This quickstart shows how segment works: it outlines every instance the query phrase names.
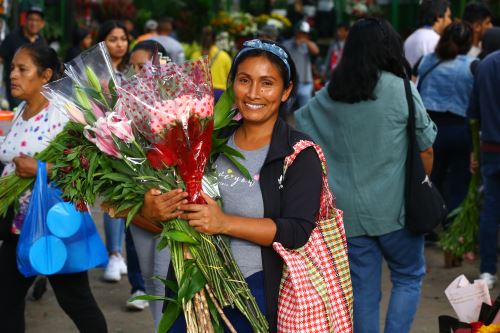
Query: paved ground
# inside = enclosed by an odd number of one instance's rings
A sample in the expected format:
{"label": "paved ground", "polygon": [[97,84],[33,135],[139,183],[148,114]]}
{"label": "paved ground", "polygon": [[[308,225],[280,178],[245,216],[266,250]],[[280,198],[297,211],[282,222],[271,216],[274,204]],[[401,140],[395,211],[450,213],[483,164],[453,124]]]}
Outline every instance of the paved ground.
{"label": "paved ground", "polygon": [[[420,306],[413,326],[412,333],[438,332],[437,315],[446,314],[454,315],[453,311],[445,297],[443,291],[450,282],[461,273],[465,274],[469,279],[474,279],[477,275],[477,268],[478,262],[464,262],[460,268],[444,269],[443,255],[439,248],[431,246],[426,248],[428,271],[424,284]],[[149,310],[138,312],[128,312],[125,307],[125,301],[129,294],[129,285],[125,276],[120,282],[113,284],[105,283],[100,278],[103,270],[94,270],[90,272],[91,283],[94,294],[106,317],[110,333],[132,333],[153,332],[152,319]],[[26,309],[26,333],[68,333],[77,332],[73,324],[58,306],[52,290],[50,288],[40,301],[34,301],[28,298]],[[390,288],[389,277],[385,269],[383,282],[384,296],[382,303],[383,312],[386,307]],[[500,291],[498,287],[492,291],[492,298],[496,297]],[[96,225],[103,225],[99,221]]]}

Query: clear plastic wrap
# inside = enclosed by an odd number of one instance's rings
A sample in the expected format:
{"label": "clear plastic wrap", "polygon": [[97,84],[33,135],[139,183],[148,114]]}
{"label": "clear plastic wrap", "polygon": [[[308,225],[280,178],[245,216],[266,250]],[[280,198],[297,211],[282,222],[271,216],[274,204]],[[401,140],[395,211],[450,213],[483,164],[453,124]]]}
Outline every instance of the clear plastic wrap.
{"label": "clear plastic wrap", "polygon": [[102,42],[87,50],[65,65],[65,76],[61,79],[45,85],[42,90],[42,94],[53,104],[67,113],[72,120],[79,123],[92,125],[98,119],[108,112],[113,112],[116,101],[116,89],[118,82],[112,66],[109,54],[103,42]]}

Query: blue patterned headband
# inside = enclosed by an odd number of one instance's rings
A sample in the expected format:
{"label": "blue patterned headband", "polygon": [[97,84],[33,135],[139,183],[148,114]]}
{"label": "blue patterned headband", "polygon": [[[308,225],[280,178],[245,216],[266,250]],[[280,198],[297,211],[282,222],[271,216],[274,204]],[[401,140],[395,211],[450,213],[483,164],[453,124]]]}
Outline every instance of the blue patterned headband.
{"label": "blue patterned headband", "polygon": [[266,43],[258,39],[252,39],[254,40],[247,41],[243,43],[243,47],[236,56],[234,60],[235,64],[241,56],[251,50],[256,49],[264,50],[264,51],[272,53],[276,56],[284,63],[287,70],[287,77],[289,82],[291,78],[291,73],[290,66],[288,62],[288,55],[285,50],[276,44]]}

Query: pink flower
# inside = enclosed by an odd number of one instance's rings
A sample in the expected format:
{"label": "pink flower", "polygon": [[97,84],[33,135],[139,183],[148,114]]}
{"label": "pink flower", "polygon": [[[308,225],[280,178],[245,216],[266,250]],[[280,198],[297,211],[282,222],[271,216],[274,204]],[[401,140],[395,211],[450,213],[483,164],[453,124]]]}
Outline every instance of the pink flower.
{"label": "pink flower", "polygon": [[127,143],[132,143],[135,139],[133,134],[131,125],[131,121],[124,116],[118,114],[114,112],[110,112],[106,117],[107,126],[113,134],[121,140]]}
{"label": "pink flower", "polygon": [[97,146],[99,150],[108,155],[116,158],[120,158],[122,157],[118,149],[115,144],[112,134],[111,130],[108,125],[105,117],[101,117],[91,126],[87,125],[85,128],[83,133],[86,138]]}
{"label": "pink flower", "polygon": [[75,122],[86,125],[87,123],[85,120],[83,113],[71,103],[67,103],[65,106],[65,108],[70,119]]}
{"label": "pink flower", "polygon": [[99,106],[95,103],[91,101],[90,103],[92,108],[92,110],[96,118],[99,118],[104,117],[105,114],[104,113]]}

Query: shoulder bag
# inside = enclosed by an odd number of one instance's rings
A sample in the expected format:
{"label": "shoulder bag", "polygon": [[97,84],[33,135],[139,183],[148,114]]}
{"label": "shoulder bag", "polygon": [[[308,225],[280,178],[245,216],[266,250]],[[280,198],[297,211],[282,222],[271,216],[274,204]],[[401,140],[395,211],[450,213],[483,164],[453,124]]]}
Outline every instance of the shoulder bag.
{"label": "shoulder bag", "polygon": [[406,77],[404,83],[409,112],[407,131],[408,133],[408,150],[406,166],[405,202],[406,214],[406,227],[412,232],[418,234],[425,234],[431,232],[434,228],[445,220],[447,215],[447,208],[441,195],[437,189],[432,183],[429,177],[425,172],[416,140],[415,107],[409,81]]}
{"label": "shoulder bag", "polygon": [[316,222],[316,226],[313,230],[307,243],[299,249],[286,249],[278,242],[273,243],[273,248],[277,251],[284,261],[284,266],[278,302],[278,333],[303,332],[316,332],[352,333],[353,327],[352,319],[353,311],[353,296],[347,252],[347,245],[342,216],[342,212],[335,207],[333,196],[329,188],[327,174],[326,161],[320,147],[310,141],[299,141],[294,147],[294,153],[285,159],[283,174],[286,178],[286,170],[293,162],[296,156],[304,149],[311,147],[315,149],[321,161],[323,173],[323,182],[319,212]]}

